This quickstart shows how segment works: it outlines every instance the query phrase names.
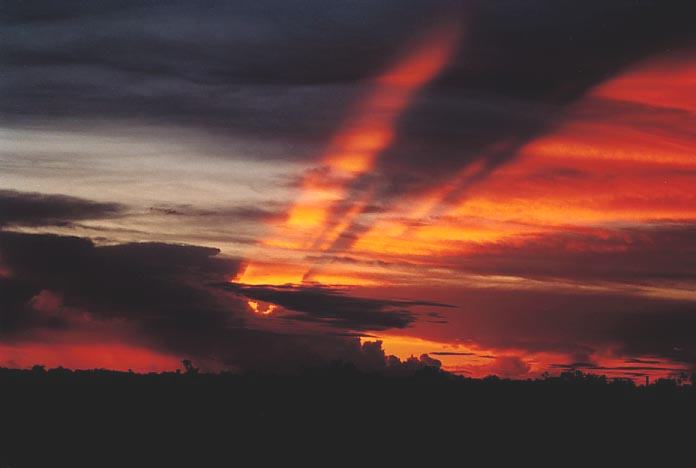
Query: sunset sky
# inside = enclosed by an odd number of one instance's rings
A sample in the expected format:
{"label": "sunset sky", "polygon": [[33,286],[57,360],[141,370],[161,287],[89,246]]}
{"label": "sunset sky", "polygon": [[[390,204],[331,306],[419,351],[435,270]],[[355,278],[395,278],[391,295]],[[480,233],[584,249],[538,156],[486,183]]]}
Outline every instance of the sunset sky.
{"label": "sunset sky", "polygon": [[441,362],[444,369],[463,375],[529,378],[575,369],[640,380],[694,371],[696,361],[696,5],[672,0],[446,0],[66,1],[4,2],[0,19],[0,366],[132,369],[142,372],[176,369],[186,357],[206,371],[290,371],[341,359],[368,370]]}

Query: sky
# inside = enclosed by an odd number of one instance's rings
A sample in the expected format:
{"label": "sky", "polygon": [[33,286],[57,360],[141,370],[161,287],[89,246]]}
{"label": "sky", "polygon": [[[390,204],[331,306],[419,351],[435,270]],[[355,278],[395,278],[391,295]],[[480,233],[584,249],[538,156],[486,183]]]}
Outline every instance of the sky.
{"label": "sky", "polygon": [[0,366],[131,369],[140,372],[173,370],[186,358],[205,370],[290,372],[342,359],[370,372],[435,365],[463,376],[525,378],[576,370],[641,380],[696,370],[696,10],[689,2],[666,0],[389,0],[131,1],[3,2],[0,18]]}

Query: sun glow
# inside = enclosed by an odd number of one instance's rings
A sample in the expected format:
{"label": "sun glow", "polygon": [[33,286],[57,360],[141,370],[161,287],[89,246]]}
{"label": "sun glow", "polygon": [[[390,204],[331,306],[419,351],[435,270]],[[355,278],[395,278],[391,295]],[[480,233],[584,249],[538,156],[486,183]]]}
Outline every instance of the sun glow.
{"label": "sun glow", "polygon": [[266,304],[265,306],[261,303],[257,301],[247,300],[247,304],[253,313],[264,316],[271,315],[275,310],[277,305],[271,304]]}

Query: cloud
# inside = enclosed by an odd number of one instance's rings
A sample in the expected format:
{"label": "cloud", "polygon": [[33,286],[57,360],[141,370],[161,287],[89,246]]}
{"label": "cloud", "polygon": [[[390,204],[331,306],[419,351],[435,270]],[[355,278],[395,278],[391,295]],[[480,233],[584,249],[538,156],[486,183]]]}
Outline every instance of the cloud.
{"label": "cloud", "polygon": [[319,286],[254,286],[237,283],[223,283],[220,288],[234,292],[248,298],[264,301],[278,305],[288,310],[301,313],[286,317],[291,320],[320,323],[349,330],[383,330],[391,328],[404,328],[416,321],[416,315],[408,309],[415,306],[452,307],[446,304],[423,301],[409,301],[376,299],[351,296],[337,289]]}
{"label": "cloud", "polygon": [[[380,344],[361,344],[359,338],[349,333],[306,332],[274,330],[255,325],[244,300],[220,288],[220,284],[238,273],[241,263],[238,259],[221,257],[217,249],[196,246],[155,243],[136,243],[99,246],[86,239],[53,235],[0,232],[0,264],[9,274],[0,278],[0,342],[57,344],[64,340],[74,344],[113,342],[134,346],[137,351],[144,346],[163,354],[191,358],[210,371],[222,368],[291,371],[340,359],[354,363],[363,369],[378,370],[399,364],[398,360],[388,363]],[[227,289],[243,295],[273,300],[303,312],[312,320],[327,321],[344,329],[381,329],[407,326],[414,318],[403,309],[421,302],[383,301],[349,297],[339,293],[320,289],[295,290],[231,287]]]}
{"label": "cloud", "polygon": [[612,228],[566,228],[558,231],[536,235],[514,237],[473,249],[470,253],[444,260],[445,264],[460,270],[478,274],[512,276],[536,279],[560,279],[600,284],[608,282],[634,284],[649,284],[654,286],[696,280],[696,271],[692,266],[696,260],[696,247],[693,240],[696,235],[696,225],[692,223],[663,223],[636,227]]}
{"label": "cloud", "polygon": [[4,226],[48,226],[67,225],[75,221],[81,221],[91,219],[113,218],[123,214],[124,209],[121,205],[114,203],[101,203],[78,198],[61,195],[54,195],[24,192],[9,190],[0,190],[0,228]]}
{"label": "cloud", "polygon": [[[696,34],[688,20],[689,5],[675,2],[612,2],[592,1],[560,6],[554,0],[535,0],[532,8],[511,2],[390,0],[381,2],[303,1],[298,5],[278,0],[264,0],[251,4],[210,1],[202,8],[194,2],[147,3],[127,2],[97,10],[83,1],[60,7],[44,1],[13,5],[0,16],[3,32],[0,114],[6,126],[59,129],[132,128],[149,135],[172,135],[192,143],[204,153],[227,158],[243,157],[229,148],[268,146],[264,150],[249,151],[255,160],[290,158],[317,165],[331,138],[370,91],[370,82],[403,57],[435,24],[457,18],[464,26],[458,45],[438,78],[413,96],[413,102],[397,119],[393,141],[377,158],[375,169],[349,183],[343,200],[329,210],[330,226],[355,217],[337,238],[334,251],[346,248],[372,223],[368,211],[386,211],[405,196],[452,183],[450,198],[458,197],[500,165],[516,155],[520,146],[557,124],[569,104],[634,61],[666,48],[684,44]],[[450,180],[463,168],[478,161],[483,164],[474,176]],[[236,213],[241,219],[265,221],[263,212]]]}
{"label": "cloud", "polygon": [[[199,128],[234,130],[245,134],[280,135],[293,140],[324,134],[340,120],[342,111],[360,89],[359,82],[374,75],[420,27],[427,24],[443,2],[391,1],[379,4],[363,1],[320,6],[306,1],[292,7],[280,0],[265,0],[255,5],[217,1],[207,2],[205,7],[189,2],[177,1],[164,4],[123,3],[120,7],[96,11],[85,5],[55,9],[48,1],[9,8],[0,19],[7,34],[1,62],[9,67],[2,81],[5,97],[3,115],[8,118],[67,118],[128,119],[139,116],[150,122],[163,122]],[[400,21],[389,21],[398,10]],[[43,90],[42,96],[30,91],[38,87]]]}
{"label": "cloud", "polygon": [[15,327],[3,329],[3,333],[24,332],[20,327],[28,300],[43,291],[59,294],[66,306],[84,309],[96,318],[135,321],[141,328],[156,331],[160,325],[163,334],[167,334],[167,330],[203,330],[234,321],[234,317],[224,318],[224,305],[199,285],[201,281],[217,281],[237,272],[238,260],[217,258],[217,249],[151,243],[97,246],[87,239],[49,235],[33,235],[10,232],[0,232],[0,262],[9,272],[9,281],[19,291],[28,291],[16,301],[15,307],[3,310],[3,317],[15,323]]}
{"label": "cloud", "polygon": [[491,374],[509,378],[521,378],[528,374],[531,370],[531,365],[518,356],[497,356],[493,362],[485,367]]}
{"label": "cloud", "polygon": [[160,204],[149,208],[149,213],[155,216],[168,216],[192,219],[204,223],[208,226],[219,224],[222,225],[228,225],[231,223],[250,223],[267,222],[283,217],[285,212],[285,206],[277,203],[266,203],[264,207],[248,205],[243,205],[226,208],[216,208],[206,209],[198,208],[188,205]]}
{"label": "cloud", "polygon": [[471,352],[432,352],[428,354],[439,356],[475,356],[478,354]]}
{"label": "cloud", "polygon": [[[0,52],[0,123],[9,127],[121,131],[125,141],[141,134],[151,139],[190,139],[201,146],[182,145],[183,160],[215,147],[216,137],[224,140],[213,156],[254,158],[261,166],[276,158],[299,159],[322,180],[316,158],[370,89],[369,82],[397,62],[444,14],[465,24],[457,49],[437,79],[419,91],[394,123],[394,139],[376,160],[374,169],[350,182],[328,217],[340,224],[360,200],[363,210],[325,253],[338,255],[383,217],[404,215],[404,233],[389,239],[389,248],[414,231],[409,224],[436,222],[440,212],[419,215],[410,198],[450,184],[436,203],[459,201],[462,195],[520,152],[531,139],[557,128],[573,103],[641,59],[694,42],[693,5],[673,0],[659,2],[611,1],[559,2],[554,0],[461,2],[408,0],[205,2],[148,3],[129,1],[103,5],[81,0],[67,4],[45,1],[12,3],[0,13],[3,46]],[[40,330],[54,334],[88,326],[76,320],[80,312],[121,331],[123,340],[144,341],[161,350],[245,368],[282,368],[346,355],[358,360],[370,353],[381,363],[385,354],[348,336],[310,334],[309,325],[348,333],[414,326],[417,307],[439,307],[443,304],[351,297],[349,292],[313,286],[275,287],[225,284],[239,272],[241,262],[204,247],[156,243],[97,245],[86,239],[6,233],[0,234],[0,301],[3,338],[28,339]],[[673,213],[644,208],[675,204],[674,193],[689,187],[686,177],[670,177],[669,189],[636,198],[646,187],[639,178],[617,186],[600,165],[595,178],[582,167],[543,167],[514,185],[504,178],[482,197],[487,201],[503,200],[483,214],[524,207],[522,219],[561,212],[552,228],[537,236],[533,225],[520,236],[501,237],[453,256],[471,233],[453,232],[445,222],[436,239],[425,236],[420,245],[404,243],[404,253],[415,258],[409,270],[432,276],[443,269],[474,274],[599,284],[668,286],[694,280],[693,226],[685,223],[637,228],[567,229],[558,226],[581,212],[566,212],[566,206],[581,206],[597,190],[611,198],[591,207],[596,212],[626,209],[628,216]],[[445,314],[449,326],[439,328],[453,340],[466,339],[493,348],[559,351],[580,357],[605,348],[622,355],[651,355],[694,363],[693,302],[629,296],[618,290],[606,294],[559,291],[503,290],[462,290],[464,310]],[[121,215],[122,206],[60,196],[1,191],[0,226],[56,226]],[[610,86],[571,115],[581,123],[622,121],[648,132],[626,133],[642,151],[662,129],[690,131],[683,113],[653,109],[653,102],[617,103],[620,94]],[[217,238],[248,243],[251,235],[234,240],[235,225],[259,224],[280,216],[283,206],[258,205],[224,209],[182,205],[157,205],[143,217],[155,222],[142,231],[128,231],[130,238],[156,238],[151,229],[164,218],[225,227]],[[288,313],[260,324],[246,311],[245,298],[280,304]],[[381,268],[398,268],[399,256],[366,257],[356,248],[350,255]],[[617,143],[595,127],[579,127],[580,135],[598,136],[597,147],[612,150]],[[548,194],[563,195],[569,181],[587,181],[559,205]],[[173,149],[148,144],[131,148],[128,157],[150,148],[157,158]],[[119,150],[97,148],[103,139],[77,140],[81,152]],[[69,148],[52,143],[23,148],[20,154]],[[264,328],[282,321],[294,322],[303,333]],[[505,372],[522,372],[525,364],[509,360],[498,363]],[[588,142],[564,138],[545,143],[569,153],[568,143]],[[194,237],[190,232],[162,229],[162,239]],[[391,211],[404,200],[416,214]],[[664,129],[647,118],[659,112]],[[682,138],[661,143],[678,148]],[[617,127],[608,125],[602,131],[615,135]],[[607,186],[629,197],[613,197]],[[107,172],[86,171],[102,180]],[[179,185],[164,177],[166,188]],[[128,332],[113,324],[129,323]],[[123,167],[133,170],[124,154]],[[477,169],[460,177],[463,168]]]}
{"label": "cloud", "polygon": [[[400,141],[391,157],[384,158],[386,167],[401,154],[415,166],[434,162],[436,167],[457,163],[497,141],[528,137],[557,115],[557,106],[563,106],[636,59],[695,37],[685,2],[604,2],[599,0],[560,5],[552,0],[534,1],[534,7],[508,2],[438,0],[427,2],[413,0],[300,2],[291,4],[280,0],[264,0],[251,4],[219,1],[158,3],[127,2],[97,10],[83,1],[58,7],[50,1],[22,2],[5,9],[0,17],[3,30],[1,115],[6,122],[100,120],[125,120],[181,126],[289,141],[325,141],[364,90],[364,83],[386,69],[417,35],[442,19],[460,17],[466,26],[459,53],[443,76],[401,122]],[[491,161],[508,158],[510,154],[496,154]],[[547,108],[531,103],[539,100],[550,104]],[[441,149],[433,153],[430,143]]]}
{"label": "cloud", "polygon": [[591,370],[597,373],[603,371],[662,371],[677,372],[685,370],[680,367],[649,366],[600,366],[595,364],[578,362],[580,363],[562,364],[555,364],[550,367],[572,370]]}
{"label": "cloud", "polygon": [[452,343],[457,342],[474,343],[479,349],[494,350],[496,355],[516,354],[531,355],[542,353],[567,356],[570,362],[593,362],[596,356],[611,356],[618,359],[631,359],[666,360],[692,366],[696,364],[696,302],[687,300],[660,299],[627,295],[619,293],[601,293],[578,290],[549,290],[490,288],[462,288],[447,292],[447,300],[460,305],[455,314],[445,312],[448,322],[448,326],[435,330],[426,330],[422,337]]}

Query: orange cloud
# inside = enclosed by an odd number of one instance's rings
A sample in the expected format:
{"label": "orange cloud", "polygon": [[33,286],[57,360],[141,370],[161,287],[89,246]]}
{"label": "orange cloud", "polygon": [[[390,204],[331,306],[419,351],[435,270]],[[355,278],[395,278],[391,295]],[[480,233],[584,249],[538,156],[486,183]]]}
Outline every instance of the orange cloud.
{"label": "orange cloud", "polygon": [[270,285],[295,284],[300,283],[306,271],[307,267],[301,263],[283,262],[279,261],[277,262],[253,262],[249,264],[236,280],[242,283],[254,285],[261,285],[266,284]]}
{"label": "orange cloud", "polygon": [[[567,116],[548,133],[534,139],[519,150],[516,158],[488,174],[484,154],[433,189],[405,196],[387,212],[364,214],[373,197],[369,188],[357,196],[347,191],[351,182],[373,168],[374,160],[393,137],[393,122],[405,104],[392,93],[378,93],[385,83],[399,87],[419,80],[394,78],[402,74],[421,79],[429,73],[418,74],[405,65],[375,80],[375,91],[362,102],[333,140],[322,160],[323,168],[306,175],[301,193],[286,222],[262,243],[279,258],[252,264],[238,281],[256,284],[273,284],[311,282],[356,286],[463,284],[499,288],[579,288],[578,284],[544,282],[521,276],[467,275],[446,268],[447,259],[456,257],[465,263],[467,258],[501,249],[513,256],[531,240],[542,245],[547,237],[563,243],[562,251],[588,251],[599,247],[621,249],[621,245],[580,241],[579,237],[615,235],[617,226],[649,226],[660,222],[691,221],[696,219],[696,164],[692,150],[696,144],[690,124],[695,121],[687,98],[679,109],[677,98],[661,102],[649,94],[639,94],[631,101],[632,92],[621,90],[641,86],[658,89],[666,74],[649,68],[661,66],[661,61],[632,70],[598,87],[569,109]],[[516,357],[494,364],[520,371],[528,365],[530,375],[545,370],[551,363],[566,363],[561,356],[527,355],[518,350],[489,350],[491,355]],[[472,358],[446,354],[442,360],[446,368],[480,376],[493,371],[492,362],[469,362]],[[339,250],[351,260],[317,260],[323,251],[333,250],[326,258],[336,257],[335,241],[348,232],[358,218],[371,228],[349,232],[353,236]],[[386,350],[403,358],[428,352],[419,344],[401,345],[389,337],[384,337]],[[687,82],[693,65],[683,62],[683,71],[671,64],[680,84]],[[597,280],[601,291],[621,290],[625,285]],[[614,364],[609,354],[597,362],[610,368]],[[420,62],[416,51],[410,63]],[[684,86],[668,86],[672,93]],[[664,297],[674,297],[674,292],[668,291]],[[376,110],[395,109],[393,113]]]}
{"label": "orange cloud", "polygon": [[[425,40],[372,82],[372,90],[357,104],[352,113],[331,140],[326,151],[319,160],[322,170],[309,172],[302,183],[299,198],[289,211],[286,221],[281,226],[276,226],[274,235],[262,243],[277,248],[327,250],[363,211],[372,196],[369,190],[336,217],[333,211],[347,196],[348,186],[356,179],[372,170],[376,159],[393,142],[397,118],[402,114],[418,91],[440,73],[453,54],[460,34],[460,29],[457,23],[450,23],[440,27],[426,36]],[[267,284],[277,284],[298,279],[295,274],[266,274],[257,266],[249,266],[251,273],[243,275],[240,281],[258,282],[262,277]],[[315,274],[313,280],[330,280],[332,276]]]}
{"label": "orange cloud", "polygon": [[481,378],[491,375],[507,378],[537,378],[547,372],[552,375],[557,375],[561,372],[579,370],[613,377],[630,378],[640,384],[644,382],[646,375],[652,381],[658,378],[669,377],[680,372],[689,372],[688,366],[649,356],[638,358],[628,358],[614,354],[610,349],[598,351],[591,355],[588,362],[578,362],[563,353],[553,352],[531,352],[521,349],[508,349],[482,348],[472,343],[450,343],[403,335],[372,335],[368,338],[362,337],[360,342],[380,340],[386,355],[395,355],[402,360],[425,354],[437,359],[442,363],[442,368],[453,373],[476,378]]}
{"label": "orange cloud", "polygon": [[[353,252],[368,255],[414,257],[485,249],[486,244],[514,243],[516,238],[590,226],[602,228],[617,223],[649,223],[657,221],[696,220],[696,177],[694,152],[696,138],[691,130],[696,123],[696,115],[683,112],[692,110],[690,84],[694,79],[694,62],[670,63],[666,69],[661,60],[630,71],[596,88],[570,110],[567,119],[551,132],[530,142],[520,150],[517,158],[467,189],[466,193],[453,206],[443,203],[461,182],[482,169],[475,164],[465,168],[438,189],[408,199],[392,212],[384,214],[369,231],[354,243]],[[630,102],[632,106],[616,103],[617,99]]]}
{"label": "orange cloud", "polygon": [[695,54],[691,53],[687,54],[680,54],[648,60],[636,67],[632,68],[621,75],[596,87],[592,94],[599,97],[638,103],[656,107],[666,107],[696,112],[696,63]]}

